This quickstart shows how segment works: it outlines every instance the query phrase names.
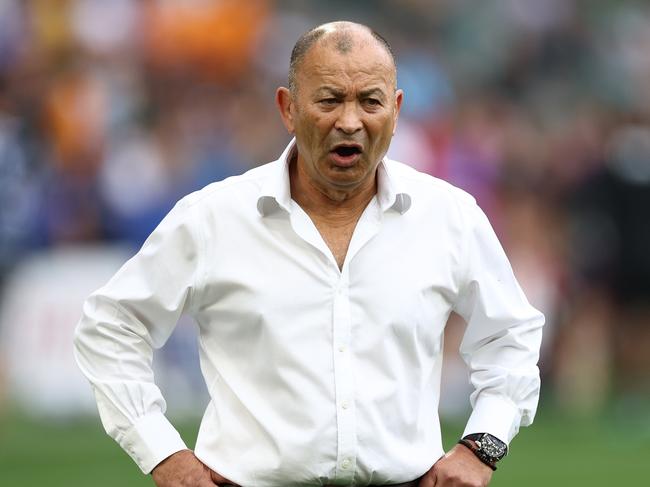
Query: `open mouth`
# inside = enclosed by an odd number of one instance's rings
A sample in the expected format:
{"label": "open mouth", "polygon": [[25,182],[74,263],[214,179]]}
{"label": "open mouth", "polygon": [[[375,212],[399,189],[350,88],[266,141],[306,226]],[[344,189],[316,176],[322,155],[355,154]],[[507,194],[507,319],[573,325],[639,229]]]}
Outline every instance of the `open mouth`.
{"label": "open mouth", "polygon": [[338,155],[342,157],[348,157],[356,155],[361,153],[361,151],[359,147],[353,146],[337,146],[334,150],[334,152]]}
{"label": "open mouth", "polygon": [[353,142],[343,142],[334,146],[330,152],[330,161],[336,166],[340,168],[348,168],[354,166],[359,160],[363,152],[363,145]]}

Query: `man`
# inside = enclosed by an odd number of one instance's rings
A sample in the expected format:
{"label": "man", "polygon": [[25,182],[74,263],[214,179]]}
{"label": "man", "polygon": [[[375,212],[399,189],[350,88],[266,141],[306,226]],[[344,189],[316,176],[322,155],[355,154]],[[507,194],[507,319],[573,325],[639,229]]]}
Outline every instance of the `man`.
{"label": "man", "polygon": [[[300,38],[292,53],[288,88],[278,88],[276,99],[283,122],[294,138],[279,160],[210,186],[181,200],[149,238],[138,254],[86,302],[76,337],[76,356],[80,367],[94,385],[101,417],[107,430],[160,487],[227,485],[255,486],[326,485],[485,486],[519,426],[532,422],[540,389],[537,362],[543,317],[527,303],[488,221],[470,196],[443,182],[385,158],[404,96],[396,87],[396,68],[388,43],[364,26],[343,21],[320,26]],[[183,311],[192,312],[199,323],[201,364],[211,398],[202,423],[195,452],[189,451],[164,415],[164,402],[151,376],[152,347],[162,346]],[[471,369],[473,411],[464,434],[471,436],[445,454],[442,448],[438,415],[443,329],[452,309],[469,321],[461,350]]]}

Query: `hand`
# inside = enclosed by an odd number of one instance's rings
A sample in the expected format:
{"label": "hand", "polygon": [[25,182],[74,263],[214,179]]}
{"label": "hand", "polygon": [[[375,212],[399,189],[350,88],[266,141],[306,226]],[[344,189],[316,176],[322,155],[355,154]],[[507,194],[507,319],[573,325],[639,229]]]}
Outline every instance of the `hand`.
{"label": "hand", "polygon": [[421,479],[419,483],[419,487],[486,487],[490,482],[492,475],[492,469],[483,463],[465,446],[458,444],[450,451],[438,460],[431,468]]}
{"label": "hand", "polygon": [[155,467],[152,472],[152,477],[157,487],[212,487],[222,485],[235,484],[212,470],[202,463],[194,454],[191,450],[182,450],[173,454],[164,460]]}

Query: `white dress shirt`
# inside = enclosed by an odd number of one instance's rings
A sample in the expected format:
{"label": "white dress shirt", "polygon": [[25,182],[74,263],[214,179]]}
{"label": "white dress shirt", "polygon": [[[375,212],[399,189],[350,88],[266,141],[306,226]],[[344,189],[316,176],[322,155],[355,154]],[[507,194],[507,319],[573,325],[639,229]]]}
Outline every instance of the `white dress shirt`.
{"label": "white dress shirt", "polygon": [[292,141],[279,160],[209,186],[182,199],[146,241],[141,250],[103,287],[89,297],[76,332],[75,353],[80,368],[92,383],[104,428],[147,473],[168,455],[187,447],[164,415],[165,402],[153,380],[152,349],[164,345],[182,312],[192,313],[198,322],[201,366],[211,399],[205,412],[194,453],[212,469],[246,487],[285,487],[289,485],[359,485],[400,483],[420,477],[443,453],[438,413],[444,325],[453,309],[469,322],[460,351],[470,368],[472,413],[464,433],[488,432],[509,443],[520,427],[533,421],[540,385],[537,363],[544,317],[527,302],[489,222],[472,197],[449,184],[387,158],[378,167],[378,192],[368,205],[355,228],[342,271],[308,215],[291,199],[288,166],[294,146]]}

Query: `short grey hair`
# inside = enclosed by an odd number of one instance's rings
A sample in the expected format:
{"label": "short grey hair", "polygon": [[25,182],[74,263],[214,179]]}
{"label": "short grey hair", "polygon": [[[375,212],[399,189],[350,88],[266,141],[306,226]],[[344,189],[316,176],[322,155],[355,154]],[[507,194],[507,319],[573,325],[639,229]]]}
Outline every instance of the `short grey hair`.
{"label": "short grey hair", "polygon": [[[324,24],[312,29],[300,36],[293,48],[291,53],[288,77],[288,82],[289,88],[292,93],[296,92],[296,83],[297,73],[302,62],[306,54],[323,35],[328,32],[326,26],[330,24]],[[395,56],[391,47],[387,40],[381,35],[369,27],[362,24],[356,24],[345,22],[341,22],[340,24],[352,26],[356,25],[366,29],[379,44],[389,55],[394,65],[396,66]],[[352,46],[352,39],[349,33],[350,27],[343,27],[337,35],[336,47],[339,52],[348,53]]]}

